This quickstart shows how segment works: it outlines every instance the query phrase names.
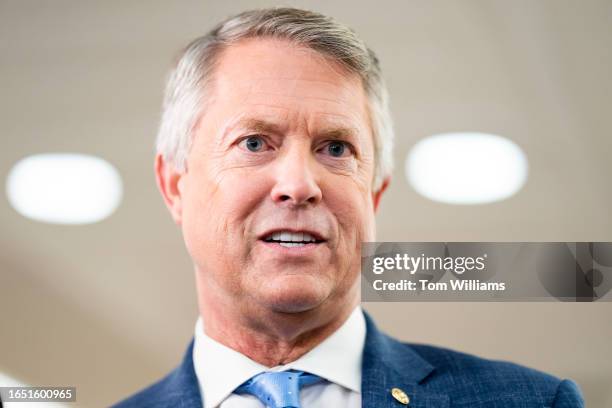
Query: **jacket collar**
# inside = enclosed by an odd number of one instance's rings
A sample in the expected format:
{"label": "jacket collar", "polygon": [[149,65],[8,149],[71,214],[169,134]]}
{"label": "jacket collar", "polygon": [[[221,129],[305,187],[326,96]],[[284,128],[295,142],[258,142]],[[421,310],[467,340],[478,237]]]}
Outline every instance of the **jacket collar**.
{"label": "jacket collar", "polygon": [[364,349],[362,368],[362,407],[399,408],[405,407],[393,397],[390,391],[394,388],[399,388],[407,394],[410,400],[409,408],[443,408],[449,406],[449,399],[447,394],[429,392],[423,384],[427,378],[434,373],[435,367],[425,360],[410,347],[391,338],[379,331],[368,314],[364,312],[366,320],[367,333]]}
{"label": "jacket collar", "polygon": [[194,341],[192,340],[188,347],[183,359],[182,363],[154,388],[154,393],[148,397],[147,407],[168,407],[191,408],[202,408],[202,400],[192,358],[193,352]]}
{"label": "jacket collar", "polygon": [[[379,331],[368,314],[364,312],[366,323],[366,338],[364,347],[362,367],[362,407],[391,408],[400,408],[405,407],[394,399],[391,394],[392,388],[398,388],[404,391],[410,399],[409,408],[443,408],[449,406],[449,400],[446,394],[428,392],[423,384],[427,378],[434,373],[435,367],[422,358],[409,346],[401,343],[387,336]],[[186,352],[182,364],[166,377],[155,389],[155,395],[151,395],[149,401],[153,402],[152,406],[159,407],[202,408],[202,401],[192,359],[194,343],[193,339]]]}

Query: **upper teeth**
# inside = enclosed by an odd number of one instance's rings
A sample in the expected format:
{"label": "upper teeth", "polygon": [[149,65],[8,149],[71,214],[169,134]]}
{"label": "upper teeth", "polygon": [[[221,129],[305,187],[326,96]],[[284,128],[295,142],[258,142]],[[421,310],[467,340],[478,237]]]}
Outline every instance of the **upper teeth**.
{"label": "upper teeth", "polygon": [[270,240],[288,242],[314,242],[317,240],[313,236],[307,233],[303,233],[299,232],[298,233],[281,231],[282,232],[277,232],[269,235],[266,239]]}

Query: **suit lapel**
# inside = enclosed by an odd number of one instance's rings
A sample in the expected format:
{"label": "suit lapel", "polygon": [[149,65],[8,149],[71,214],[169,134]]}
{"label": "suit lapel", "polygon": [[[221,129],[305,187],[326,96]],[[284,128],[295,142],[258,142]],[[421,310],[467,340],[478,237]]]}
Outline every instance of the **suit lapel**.
{"label": "suit lapel", "polygon": [[169,407],[192,408],[202,408],[202,400],[192,358],[193,352],[194,341],[192,340],[186,352],[183,360],[180,366],[175,369],[160,385],[156,390],[155,394],[150,397],[151,407]]}
{"label": "suit lapel", "polygon": [[443,408],[449,406],[449,399],[446,394],[429,392],[421,383],[429,376],[433,374],[435,368],[421,357],[407,345],[398,342],[380,332],[376,327],[369,316],[365,313],[367,331],[362,366],[362,406],[366,408],[401,408],[406,406],[396,400],[391,394],[392,388],[398,388],[404,391],[410,399],[408,408]]}

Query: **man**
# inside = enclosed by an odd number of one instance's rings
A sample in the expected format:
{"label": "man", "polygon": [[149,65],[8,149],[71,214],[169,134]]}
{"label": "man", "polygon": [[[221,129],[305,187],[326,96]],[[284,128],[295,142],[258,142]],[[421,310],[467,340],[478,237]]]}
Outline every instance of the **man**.
{"label": "man", "polygon": [[200,316],[194,337],[181,366],[159,382],[117,405],[121,407],[360,407],[574,407],[583,406],[576,384],[508,363],[489,361],[439,348],[403,344],[381,333],[359,307],[360,244],[375,239],[375,211],[390,180],[392,133],[386,93],[376,57],[351,30],[320,14],[294,9],[280,8],[245,12],[226,21],[187,47],[169,79],[157,147],[156,170],[158,185],[174,221],[181,226],[186,246],[194,264]]}

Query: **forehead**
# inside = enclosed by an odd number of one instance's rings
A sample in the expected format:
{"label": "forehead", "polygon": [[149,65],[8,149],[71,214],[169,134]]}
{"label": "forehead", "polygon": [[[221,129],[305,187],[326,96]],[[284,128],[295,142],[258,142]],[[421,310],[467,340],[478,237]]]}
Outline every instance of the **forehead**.
{"label": "forehead", "polygon": [[219,105],[230,107],[234,110],[249,109],[279,115],[292,115],[299,114],[337,122],[368,122],[367,100],[361,79],[357,74],[349,71],[338,63],[316,51],[284,40],[258,38],[243,40],[228,47],[221,52],[214,69],[211,98],[212,106]]}

